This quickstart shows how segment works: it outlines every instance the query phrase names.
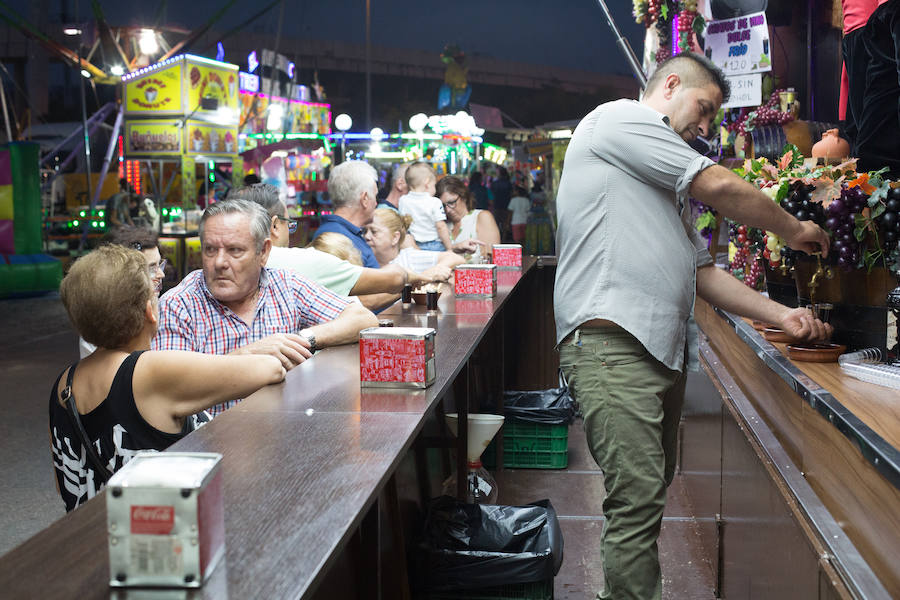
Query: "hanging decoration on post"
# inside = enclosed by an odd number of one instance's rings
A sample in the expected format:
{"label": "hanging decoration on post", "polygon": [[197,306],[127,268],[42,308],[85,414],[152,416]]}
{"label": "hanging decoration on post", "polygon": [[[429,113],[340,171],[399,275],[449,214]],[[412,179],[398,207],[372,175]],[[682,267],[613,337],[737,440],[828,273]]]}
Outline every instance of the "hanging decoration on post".
{"label": "hanging decoration on post", "polygon": [[699,52],[697,36],[702,34],[705,26],[705,19],[698,13],[697,0],[633,0],[633,14],[637,23],[649,28],[655,26],[659,40],[659,46],[654,58],[657,65],[672,56],[687,51]]}

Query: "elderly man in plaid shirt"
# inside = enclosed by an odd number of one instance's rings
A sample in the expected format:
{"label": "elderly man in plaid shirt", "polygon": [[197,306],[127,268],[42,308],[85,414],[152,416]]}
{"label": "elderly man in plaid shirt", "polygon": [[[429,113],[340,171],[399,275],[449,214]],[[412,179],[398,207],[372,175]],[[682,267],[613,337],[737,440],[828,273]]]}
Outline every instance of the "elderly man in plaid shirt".
{"label": "elderly man in plaid shirt", "polygon": [[[159,306],[160,320],[158,332],[152,343],[152,349],[186,350],[214,354],[270,354],[280,359],[287,370],[308,359],[316,349],[358,341],[358,331],[378,324],[375,316],[360,304],[338,295],[291,271],[264,268],[271,248],[269,219],[267,213],[257,204],[243,200],[230,200],[208,206],[201,219],[200,230],[203,269],[192,272],[177,286],[161,297]],[[236,402],[215,405],[209,412],[215,417]]]}

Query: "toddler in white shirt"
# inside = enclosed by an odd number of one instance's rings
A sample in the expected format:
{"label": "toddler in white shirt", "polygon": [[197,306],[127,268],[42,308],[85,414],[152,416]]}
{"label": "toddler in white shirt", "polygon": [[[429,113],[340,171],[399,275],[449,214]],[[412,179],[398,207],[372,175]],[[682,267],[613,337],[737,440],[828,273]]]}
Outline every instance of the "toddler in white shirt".
{"label": "toddler in white shirt", "polygon": [[399,199],[399,211],[401,215],[409,215],[412,219],[409,231],[419,248],[423,250],[440,251],[449,250],[451,246],[449,231],[446,223],[446,215],[441,202],[435,195],[436,175],[432,167],[428,163],[420,162],[410,166],[405,173],[405,178],[410,191]]}

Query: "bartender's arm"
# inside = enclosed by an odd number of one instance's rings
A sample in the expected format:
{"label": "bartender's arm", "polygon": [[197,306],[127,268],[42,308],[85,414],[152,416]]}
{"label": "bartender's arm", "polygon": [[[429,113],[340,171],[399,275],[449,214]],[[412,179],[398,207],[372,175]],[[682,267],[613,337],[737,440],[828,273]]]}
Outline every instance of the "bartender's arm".
{"label": "bartender's arm", "polygon": [[722,214],[743,224],[771,231],[784,238],[790,248],[810,253],[821,251],[826,257],[829,244],[827,234],[819,227],[811,221],[799,221],[785,211],[755,186],[720,165],[713,165],[704,169],[695,176],[690,186],[690,196],[714,208]]}
{"label": "bartender's arm", "polygon": [[790,335],[800,340],[808,341],[825,340],[831,335],[832,327],[813,317],[812,312],[805,308],[790,308],[773,301],[750,288],[727,272],[711,264],[697,269],[696,285],[698,295],[711,304],[733,313],[764,322],[774,324]]}

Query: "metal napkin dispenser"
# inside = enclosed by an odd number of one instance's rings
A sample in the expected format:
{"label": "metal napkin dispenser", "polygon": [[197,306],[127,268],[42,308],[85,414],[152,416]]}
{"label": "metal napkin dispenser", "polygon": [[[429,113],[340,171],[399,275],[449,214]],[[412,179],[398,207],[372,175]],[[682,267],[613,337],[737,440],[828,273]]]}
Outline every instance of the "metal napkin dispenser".
{"label": "metal napkin dispenser", "polygon": [[523,250],[521,244],[494,244],[492,247],[492,263],[496,265],[499,269],[503,270],[522,269]]}
{"label": "metal napkin dispenser", "polygon": [[170,587],[199,588],[225,555],[224,512],[221,455],[216,453],[143,452],[138,453],[109,479],[106,489],[107,524],[110,563],[110,585],[114,587]]}
{"label": "metal napkin dispenser", "polygon": [[454,291],[456,297],[467,298],[482,298],[495,296],[497,289],[497,266],[493,264],[465,264],[457,266],[454,270]]}
{"label": "metal napkin dispenser", "polygon": [[435,381],[435,332],[434,328],[410,327],[378,327],[361,330],[359,334],[360,362],[360,381],[362,387],[426,388]]}

